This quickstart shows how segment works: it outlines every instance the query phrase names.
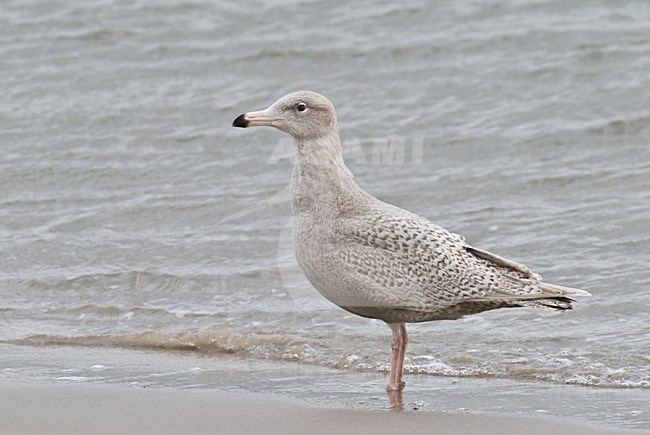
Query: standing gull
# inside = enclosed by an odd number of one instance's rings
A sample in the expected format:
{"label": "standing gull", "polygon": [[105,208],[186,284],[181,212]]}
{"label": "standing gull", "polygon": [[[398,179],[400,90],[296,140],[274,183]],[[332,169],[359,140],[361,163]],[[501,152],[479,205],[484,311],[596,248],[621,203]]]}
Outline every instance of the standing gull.
{"label": "standing gull", "polygon": [[330,101],[320,94],[309,91],[298,91],[282,97],[266,110],[244,113],[234,120],[233,127],[271,126],[292,135],[296,141],[297,153],[291,184],[292,211],[294,216],[293,237],[297,261],[308,280],[324,297],[340,307],[356,315],[383,320],[392,330],[392,359],[387,390],[400,392],[404,385],[402,381],[403,365],[408,339],[405,323],[457,319],[465,315],[506,307],[532,307],[563,311],[571,309],[573,296],[588,296],[589,292],[542,282],[541,277],[525,266],[467,244],[464,238],[412,213],[381,201],[367,193],[358,186],[343,161],[336,112]]}

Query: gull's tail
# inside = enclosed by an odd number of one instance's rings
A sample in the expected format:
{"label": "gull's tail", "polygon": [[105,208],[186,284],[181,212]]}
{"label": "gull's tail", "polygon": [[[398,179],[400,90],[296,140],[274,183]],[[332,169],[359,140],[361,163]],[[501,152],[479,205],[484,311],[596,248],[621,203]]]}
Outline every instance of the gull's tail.
{"label": "gull's tail", "polygon": [[559,311],[571,310],[573,307],[571,302],[575,302],[571,297],[591,296],[591,293],[583,290],[540,282],[538,287],[542,290],[542,294],[530,295],[538,297],[535,299],[518,301],[522,306],[538,308]]}
{"label": "gull's tail", "polygon": [[512,307],[530,307],[562,311],[573,309],[572,302],[575,302],[572,297],[591,296],[591,294],[583,290],[551,284],[540,282],[536,286],[542,292],[534,292],[526,294],[510,294],[493,292],[471,300],[476,301],[491,301],[498,300],[506,302]]}

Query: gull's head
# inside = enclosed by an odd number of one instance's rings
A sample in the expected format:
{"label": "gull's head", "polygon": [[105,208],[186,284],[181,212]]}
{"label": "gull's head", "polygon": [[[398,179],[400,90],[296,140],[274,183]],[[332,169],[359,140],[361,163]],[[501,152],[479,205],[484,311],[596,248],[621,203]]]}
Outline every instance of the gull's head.
{"label": "gull's head", "polygon": [[322,95],[311,91],[298,91],[282,97],[265,110],[244,113],[236,118],[232,125],[236,127],[246,128],[256,126],[270,126],[292,135],[297,141],[314,139],[337,132],[338,127],[335,109],[330,101]]}

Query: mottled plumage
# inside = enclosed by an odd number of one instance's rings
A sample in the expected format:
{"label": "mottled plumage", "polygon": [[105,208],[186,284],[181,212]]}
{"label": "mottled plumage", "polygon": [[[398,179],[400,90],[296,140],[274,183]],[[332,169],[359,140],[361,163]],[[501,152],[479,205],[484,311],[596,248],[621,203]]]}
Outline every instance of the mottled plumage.
{"label": "mottled plumage", "polygon": [[543,283],[540,276],[531,272],[527,267],[468,245],[463,238],[419,216],[374,198],[359,187],[343,162],[335,109],[326,98],[314,92],[300,91],[283,97],[266,110],[240,115],[233,124],[240,127],[269,125],[291,134],[296,139],[297,153],[291,187],[296,257],[309,282],[325,297],[335,304],[355,314],[386,321],[394,332],[393,357],[389,390],[401,390],[402,364],[408,340],[404,323],[449,319],[503,307],[536,307],[563,311],[571,308],[572,297],[590,295],[585,291]]}

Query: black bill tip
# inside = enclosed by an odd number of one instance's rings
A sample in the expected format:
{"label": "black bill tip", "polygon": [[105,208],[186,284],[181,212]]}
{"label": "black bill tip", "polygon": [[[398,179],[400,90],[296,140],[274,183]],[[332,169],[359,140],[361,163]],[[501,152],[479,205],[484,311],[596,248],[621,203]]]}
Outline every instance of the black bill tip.
{"label": "black bill tip", "polygon": [[246,119],[245,114],[241,114],[233,121],[232,126],[235,127],[246,128],[250,122]]}

